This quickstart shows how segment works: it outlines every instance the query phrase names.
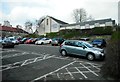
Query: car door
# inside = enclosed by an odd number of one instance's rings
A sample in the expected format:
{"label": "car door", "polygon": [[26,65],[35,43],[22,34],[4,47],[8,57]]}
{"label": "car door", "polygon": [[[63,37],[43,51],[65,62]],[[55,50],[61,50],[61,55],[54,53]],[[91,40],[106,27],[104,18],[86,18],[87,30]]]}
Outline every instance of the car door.
{"label": "car door", "polygon": [[75,54],[75,49],[74,51],[75,47],[73,44],[73,41],[67,41],[69,42],[65,42],[65,48],[68,54]]}
{"label": "car door", "polygon": [[85,46],[79,42],[76,42],[76,46],[75,51],[76,55],[85,56],[87,52]]}

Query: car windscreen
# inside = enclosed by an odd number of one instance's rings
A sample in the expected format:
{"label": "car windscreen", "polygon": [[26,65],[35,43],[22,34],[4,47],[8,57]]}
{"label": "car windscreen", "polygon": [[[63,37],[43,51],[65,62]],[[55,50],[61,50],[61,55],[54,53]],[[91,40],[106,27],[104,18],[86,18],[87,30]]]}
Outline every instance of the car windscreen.
{"label": "car windscreen", "polygon": [[94,46],[88,43],[84,42],[85,43],[81,43],[84,45],[88,47],[88,48],[92,48]]}

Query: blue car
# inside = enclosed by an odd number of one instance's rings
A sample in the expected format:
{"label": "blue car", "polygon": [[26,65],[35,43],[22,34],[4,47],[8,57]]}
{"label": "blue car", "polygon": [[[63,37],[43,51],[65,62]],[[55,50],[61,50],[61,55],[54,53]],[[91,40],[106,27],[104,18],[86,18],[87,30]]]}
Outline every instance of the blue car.
{"label": "blue car", "polygon": [[92,41],[91,44],[98,47],[106,47],[106,41],[103,39],[96,39]]}

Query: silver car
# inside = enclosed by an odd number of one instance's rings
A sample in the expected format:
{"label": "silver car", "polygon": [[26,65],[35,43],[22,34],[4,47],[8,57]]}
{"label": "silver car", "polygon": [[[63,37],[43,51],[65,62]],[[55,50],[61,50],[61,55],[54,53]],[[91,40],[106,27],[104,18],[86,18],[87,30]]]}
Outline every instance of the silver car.
{"label": "silver car", "polygon": [[84,41],[76,40],[67,40],[63,42],[60,46],[59,52],[60,50],[61,55],[65,56],[69,54],[72,54],[86,57],[88,60],[100,59],[104,59],[105,56],[104,51],[104,50],[99,48],[93,47],[94,46],[89,43]]}

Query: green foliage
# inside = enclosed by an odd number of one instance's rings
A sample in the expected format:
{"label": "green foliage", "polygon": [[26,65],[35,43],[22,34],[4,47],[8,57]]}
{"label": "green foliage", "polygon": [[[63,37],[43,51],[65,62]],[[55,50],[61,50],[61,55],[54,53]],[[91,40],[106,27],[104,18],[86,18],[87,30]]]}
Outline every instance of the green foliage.
{"label": "green foliage", "polygon": [[59,36],[59,33],[57,32],[53,32],[51,33],[47,33],[46,36],[50,38],[53,38]]}
{"label": "green foliage", "polygon": [[36,34],[35,34],[29,34],[23,37],[27,37],[36,38],[40,36]]}
{"label": "green foliage", "polygon": [[117,31],[113,33],[111,37],[113,41],[114,40],[120,40],[120,31]]}
{"label": "green foliage", "polygon": [[62,37],[66,39],[76,38],[85,37],[91,36],[94,35],[111,35],[113,31],[112,28],[113,27],[96,27],[92,29],[70,29],[62,30],[56,33],[47,33],[47,35],[46,36],[50,38],[57,37]]}
{"label": "green foliage", "polygon": [[113,33],[110,41],[108,42],[106,50],[106,58],[105,65],[104,63],[101,69],[101,74],[102,72],[103,76],[109,78],[107,77],[115,79],[120,79],[120,61],[119,63],[120,59],[120,54],[119,56],[120,50],[120,46],[119,48],[120,42],[120,31],[115,32]]}
{"label": "green foliage", "polygon": [[92,29],[92,34],[95,35],[111,35],[112,33],[112,27],[96,27]]}

